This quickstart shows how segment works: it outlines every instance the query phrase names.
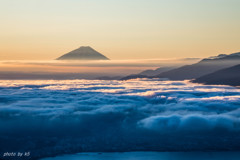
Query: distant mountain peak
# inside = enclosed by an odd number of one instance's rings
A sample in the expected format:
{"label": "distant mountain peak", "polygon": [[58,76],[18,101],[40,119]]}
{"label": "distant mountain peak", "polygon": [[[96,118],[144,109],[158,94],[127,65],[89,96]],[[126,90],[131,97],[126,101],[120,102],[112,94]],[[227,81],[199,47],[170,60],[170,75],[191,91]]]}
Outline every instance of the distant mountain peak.
{"label": "distant mountain peak", "polygon": [[108,58],[102,54],[98,52],[89,46],[82,46],[78,48],[57,58],[57,60],[109,60],[109,58]]}
{"label": "distant mountain peak", "polygon": [[77,49],[89,49],[94,50],[92,47],[88,46],[81,46]]}

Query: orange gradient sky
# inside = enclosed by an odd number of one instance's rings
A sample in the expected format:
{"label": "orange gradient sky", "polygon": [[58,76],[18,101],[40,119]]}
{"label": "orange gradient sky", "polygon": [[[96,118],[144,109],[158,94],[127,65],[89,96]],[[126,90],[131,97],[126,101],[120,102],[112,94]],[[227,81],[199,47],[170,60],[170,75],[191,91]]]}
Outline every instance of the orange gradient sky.
{"label": "orange gradient sky", "polygon": [[23,0],[0,0],[0,17],[1,21],[0,30],[0,60],[52,60],[68,52],[81,46],[90,46],[102,53],[111,59],[134,59],[163,58],[206,57],[224,53],[240,52],[240,12],[239,8],[240,4],[240,0],[168,0],[123,0],[119,1],[113,0]]}

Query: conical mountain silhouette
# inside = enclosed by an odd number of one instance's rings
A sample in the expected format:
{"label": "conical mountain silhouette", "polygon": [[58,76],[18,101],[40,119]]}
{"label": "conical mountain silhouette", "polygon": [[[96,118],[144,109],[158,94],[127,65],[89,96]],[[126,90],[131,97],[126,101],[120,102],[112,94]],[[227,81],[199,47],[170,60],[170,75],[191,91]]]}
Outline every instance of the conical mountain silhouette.
{"label": "conical mountain silhouette", "polygon": [[83,46],[70,52],[65,54],[58,58],[56,59],[59,60],[109,60],[109,58],[108,58],[95,50],[92,48],[88,46]]}

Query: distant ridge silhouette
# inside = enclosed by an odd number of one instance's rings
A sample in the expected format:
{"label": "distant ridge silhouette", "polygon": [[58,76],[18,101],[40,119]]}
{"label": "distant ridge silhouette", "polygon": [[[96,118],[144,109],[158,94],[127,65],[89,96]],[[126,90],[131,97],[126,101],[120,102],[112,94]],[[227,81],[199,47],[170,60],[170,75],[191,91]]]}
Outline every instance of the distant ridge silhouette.
{"label": "distant ridge silhouette", "polygon": [[56,59],[57,60],[109,60],[109,58],[108,58],[102,54],[98,52],[89,46],[81,46],[81,47],[63,55]]}
{"label": "distant ridge silhouette", "polygon": [[164,72],[154,77],[157,78],[168,78],[171,80],[178,80],[191,79],[195,79],[200,77],[214,72],[218,70],[222,69],[236,65],[240,63],[240,52],[236,53],[233,53],[228,55],[224,54],[221,54],[217,56],[204,59],[197,63],[190,65],[186,65],[179,68],[174,69],[169,71]]}
{"label": "distant ridge silhouette", "polygon": [[132,74],[121,78],[121,80],[125,80],[139,78],[167,78],[171,80],[180,80],[191,79],[195,79],[200,77],[214,72],[225,68],[232,67],[232,66],[240,64],[240,52],[236,52],[238,53],[233,53],[228,55],[226,54],[221,54],[217,56],[213,56],[208,58],[203,59],[200,61],[194,64],[189,65],[185,65],[181,67],[173,69],[170,68],[172,67],[159,68],[155,70],[147,70],[137,74]]}
{"label": "distant ridge silhouette", "polygon": [[158,68],[154,70],[145,70],[137,74],[132,74],[121,78],[121,80],[135,79],[138,78],[150,78],[154,76],[159,75],[159,74],[173,69],[175,67],[162,67]]}

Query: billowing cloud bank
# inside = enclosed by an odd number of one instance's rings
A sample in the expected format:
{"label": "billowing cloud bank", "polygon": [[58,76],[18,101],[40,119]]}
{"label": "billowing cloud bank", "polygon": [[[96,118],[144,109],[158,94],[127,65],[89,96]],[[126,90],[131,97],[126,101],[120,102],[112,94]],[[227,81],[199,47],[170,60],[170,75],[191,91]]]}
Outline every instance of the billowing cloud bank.
{"label": "billowing cloud bank", "polygon": [[117,81],[84,80],[46,81],[0,81],[0,152],[11,151],[31,151],[33,157],[84,151],[121,151],[146,150],[172,151],[213,150],[240,150],[240,89],[227,86],[217,86],[193,84],[186,81],[167,81],[144,79],[139,80]]}

